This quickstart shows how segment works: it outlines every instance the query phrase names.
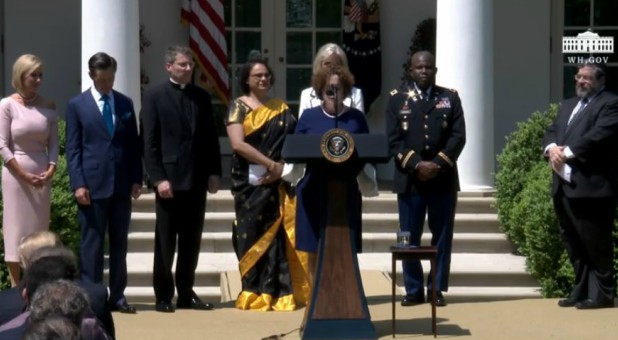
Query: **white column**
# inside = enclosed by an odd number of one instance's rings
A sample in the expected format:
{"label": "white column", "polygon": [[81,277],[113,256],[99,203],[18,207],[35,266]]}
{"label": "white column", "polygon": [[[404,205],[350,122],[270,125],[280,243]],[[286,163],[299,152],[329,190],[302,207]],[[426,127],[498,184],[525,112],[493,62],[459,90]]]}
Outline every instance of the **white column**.
{"label": "white column", "polygon": [[141,107],[140,88],[140,62],[139,39],[139,0],[82,0],[82,55],[81,59],[82,77],[82,90],[89,88],[93,83],[88,74],[88,59],[97,52],[104,52],[115,58],[119,64],[116,74],[114,89],[132,98],[137,113]]}
{"label": "white column", "polygon": [[493,0],[437,0],[437,29],[436,66],[438,67],[437,84],[456,89],[461,97],[466,123],[467,142],[458,162],[459,173],[462,190],[488,189],[494,185],[493,176],[495,154],[494,150],[493,87]]}

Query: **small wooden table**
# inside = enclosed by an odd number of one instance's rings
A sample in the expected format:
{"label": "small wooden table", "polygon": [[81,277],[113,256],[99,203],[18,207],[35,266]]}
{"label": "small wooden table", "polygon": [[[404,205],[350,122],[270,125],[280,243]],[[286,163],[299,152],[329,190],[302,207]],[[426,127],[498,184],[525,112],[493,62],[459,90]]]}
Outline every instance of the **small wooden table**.
{"label": "small wooden table", "polygon": [[[429,260],[431,265],[431,274],[432,284],[435,288],[436,283],[435,270],[435,262],[437,254],[437,247],[403,247],[391,246],[390,249],[392,256],[392,336],[395,337],[396,317],[395,305],[396,301],[396,264],[397,260]],[[432,319],[432,331],[434,335],[434,338],[437,337],[436,316],[436,290],[432,289],[431,301]]]}

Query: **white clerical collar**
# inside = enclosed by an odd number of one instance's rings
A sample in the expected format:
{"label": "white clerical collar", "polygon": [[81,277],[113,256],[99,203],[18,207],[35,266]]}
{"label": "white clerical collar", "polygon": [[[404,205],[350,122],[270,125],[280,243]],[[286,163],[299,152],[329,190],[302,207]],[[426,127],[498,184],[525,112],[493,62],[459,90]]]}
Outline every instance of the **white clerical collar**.
{"label": "white clerical collar", "polygon": [[170,82],[179,86],[181,90],[185,90],[183,89],[188,85],[186,84],[181,84],[175,81],[171,78],[169,78]]}

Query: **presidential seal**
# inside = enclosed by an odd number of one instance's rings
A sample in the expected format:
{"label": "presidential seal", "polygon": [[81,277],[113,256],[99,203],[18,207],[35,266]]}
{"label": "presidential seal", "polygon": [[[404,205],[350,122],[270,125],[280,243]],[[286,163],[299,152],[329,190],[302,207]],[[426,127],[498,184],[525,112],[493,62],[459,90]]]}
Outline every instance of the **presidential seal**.
{"label": "presidential seal", "polygon": [[347,161],[352,155],[355,148],[354,141],[350,133],[342,129],[336,128],[328,131],[321,137],[321,150],[324,157],[331,162],[336,163],[341,163]]}

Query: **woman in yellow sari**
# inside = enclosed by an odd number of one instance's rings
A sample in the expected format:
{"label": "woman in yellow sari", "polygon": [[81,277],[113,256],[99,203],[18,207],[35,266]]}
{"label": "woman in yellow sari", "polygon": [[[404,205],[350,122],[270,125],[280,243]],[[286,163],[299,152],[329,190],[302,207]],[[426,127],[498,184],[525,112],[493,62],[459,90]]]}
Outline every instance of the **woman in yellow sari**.
{"label": "woman in yellow sari", "polygon": [[233,245],[238,258],[243,289],[236,300],[236,308],[246,310],[263,310],[290,311],[306,304],[310,286],[306,280],[307,264],[306,253],[298,253],[294,248],[295,195],[289,184],[281,180],[283,165],[281,151],[286,134],[294,132],[296,120],[285,103],[279,99],[269,97],[268,93],[274,81],[271,70],[264,60],[251,60],[239,71],[239,85],[243,95],[232,102],[226,122],[228,134],[233,151],[232,159],[231,190],[234,197],[236,217],[233,232]]}

